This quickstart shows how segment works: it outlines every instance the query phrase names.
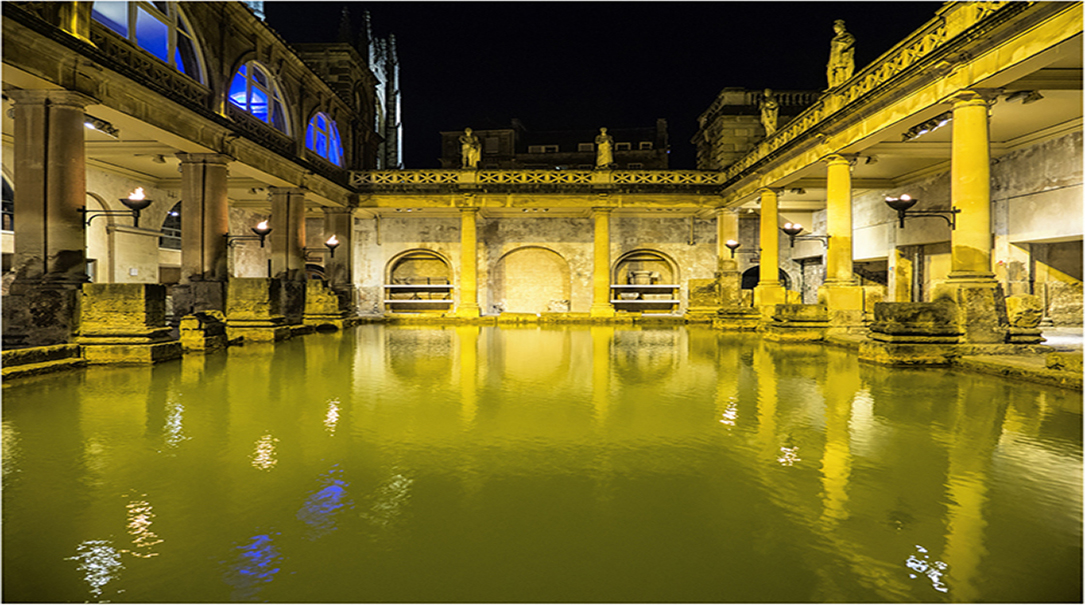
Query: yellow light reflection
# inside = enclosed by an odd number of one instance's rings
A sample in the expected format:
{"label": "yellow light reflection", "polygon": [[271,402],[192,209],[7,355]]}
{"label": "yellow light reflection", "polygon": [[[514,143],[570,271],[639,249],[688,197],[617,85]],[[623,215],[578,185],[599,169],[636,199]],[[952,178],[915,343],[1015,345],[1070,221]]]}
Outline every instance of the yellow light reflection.
{"label": "yellow light reflection", "polygon": [[5,480],[11,472],[17,471],[15,462],[17,458],[19,437],[17,432],[10,422],[6,421],[0,423],[0,435],[2,435],[2,439],[0,439],[0,466],[2,466],[2,475]]}
{"label": "yellow light reflection", "polygon": [[279,440],[269,434],[262,437],[257,441],[255,451],[252,457],[252,465],[256,468],[262,470],[269,470],[277,464],[275,445]]}
{"label": "yellow light reflection", "polygon": [[798,452],[798,446],[792,447],[781,446],[780,451],[781,452],[780,457],[776,460],[783,466],[793,466],[795,462],[800,462],[802,459],[798,457],[797,450]]}
{"label": "yellow light reflection", "polygon": [[176,448],[180,443],[189,438],[183,434],[183,417],[184,407],[180,402],[169,401],[166,405],[166,417],[164,429],[166,437],[166,444],[172,448]]}
{"label": "yellow light reflection", "polygon": [[120,551],[142,558],[150,558],[158,555],[160,553],[147,552],[153,545],[163,542],[150,528],[154,515],[152,506],[145,500],[134,500],[126,505],[128,522],[127,526],[128,532],[133,538],[132,543],[137,550],[124,550]]}
{"label": "yellow light reflection", "polygon": [[324,425],[326,429],[330,434],[334,435],[339,418],[339,407],[340,401],[337,399],[333,399],[328,402],[328,409],[324,421]]}
{"label": "yellow light reflection", "polygon": [[910,555],[906,561],[906,566],[914,572],[909,574],[910,579],[916,579],[921,575],[929,579],[934,589],[944,593],[948,592],[948,587],[943,583],[942,578],[948,569],[948,564],[939,560],[931,561],[927,549],[919,545],[916,545],[917,554]]}
{"label": "yellow light reflection", "polygon": [[84,579],[90,586],[90,590],[95,597],[101,596],[103,587],[116,577],[124,567],[120,559],[120,553],[114,549],[109,541],[99,540],[89,540],[81,543],[77,548],[78,555],[65,559],[79,561],[78,570],[84,574]]}
{"label": "yellow light reflection", "polygon": [[723,412],[719,422],[729,426],[729,428],[736,426],[738,415],[738,408],[737,403],[733,397],[732,397]]}

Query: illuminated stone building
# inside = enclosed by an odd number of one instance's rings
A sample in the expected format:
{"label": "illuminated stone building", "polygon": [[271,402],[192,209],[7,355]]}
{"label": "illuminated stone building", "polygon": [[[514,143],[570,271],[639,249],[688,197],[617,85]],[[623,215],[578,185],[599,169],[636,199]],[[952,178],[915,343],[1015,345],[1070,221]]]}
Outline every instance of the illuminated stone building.
{"label": "illuminated stone building", "polygon": [[[599,130],[533,131],[526,128],[520,120],[514,119],[508,128],[473,129],[474,134],[481,140],[482,152],[479,167],[483,169],[594,169],[596,162],[596,149],[595,140]],[[669,147],[666,120],[658,118],[655,127],[607,129],[615,143],[614,158],[615,168],[633,170],[663,170],[668,168]],[[458,169],[461,165],[460,137],[464,131],[441,131],[441,167]]]}
{"label": "illuminated stone building", "polygon": [[[717,170],[725,168],[749,152],[756,144],[765,138],[766,130],[761,120],[761,106],[765,98],[763,91],[752,91],[741,88],[728,87],[723,89],[709,107],[698,119],[698,130],[692,140],[697,150],[697,168],[705,170]],[[781,127],[816,101],[820,93],[813,91],[774,91],[773,95],[779,106],[777,124]]]}
{"label": "illuminated stone building", "polygon": [[[666,122],[637,132],[614,129],[615,166],[595,169],[594,133],[532,133],[522,127],[477,130],[482,152],[477,169],[460,169],[459,130],[442,133],[442,170],[402,170],[397,60],[393,41],[351,40],[349,34],[333,44],[287,46],[246,3],[122,3],[6,3],[4,14],[4,177],[13,192],[13,233],[3,234],[11,282],[4,299],[4,337],[9,346],[79,342],[89,346],[114,338],[156,346],[170,340],[160,326],[196,312],[199,330],[223,313],[230,337],[277,340],[316,324],[344,325],[355,315],[527,321],[637,321],[651,315],[762,330],[785,339],[789,313],[809,315],[818,339],[828,326],[856,335],[894,323],[876,313],[875,302],[954,303],[962,331],[931,338],[969,344],[1026,343],[1035,327],[1011,324],[1036,299],[1044,317],[1056,324],[1081,323],[1081,3],[952,3],[932,6],[932,19],[885,54],[822,94],[781,90],[779,127],[767,137],[757,126],[727,133],[727,120],[749,120],[756,94],[726,88],[701,118],[700,170],[668,170]],[[154,201],[139,217],[80,213],[125,210],[120,200],[139,186]],[[142,327],[128,332],[94,322],[129,312]],[[920,201],[902,220],[884,201],[906,195]],[[793,242],[779,228],[789,222],[807,226]],[[265,240],[250,230],[263,218],[271,223]],[[132,25],[141,19],[153,24],[151,35]]]}

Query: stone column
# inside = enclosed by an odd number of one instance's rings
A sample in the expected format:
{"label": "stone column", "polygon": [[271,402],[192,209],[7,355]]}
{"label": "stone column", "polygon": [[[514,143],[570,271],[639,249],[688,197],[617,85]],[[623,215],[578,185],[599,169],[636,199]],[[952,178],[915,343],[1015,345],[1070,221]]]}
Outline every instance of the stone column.
{"label": "stone column", "polygon": [[305,267],[305,188],[294,188],[269,187],[271,206],[271,216],[268,223],[272,230],[268,237],[271,248],[271,275],[282,282],[280,291],[282,312],[287,324],[299,324],[303,322],[307,277]]}
{"label": "stone column", "polygon": [[334,235],[339,242],[334,257],[326,256],[325,271],[329,284],[336,290],[354,290],[353,275],[353,240],[354,224],[353,211],[349,208],[336,208],[324,207],[324,241]]}
{"label": "stone column", "polygon": [[963,333],[962,342],[972,344],[991,344],[1004,342],[1009,327],[1002,288],[991,269],[992,230],[991,225],[989,127],[987,99],[977,91],[963,91],[952,98],[953,108],[951,159],[951,200],[953,207],[959,209],[955,228],[951,233],[951,270],[946,281],[933,290],[933,301],[948,299],[957,303],[959,325]]}
{"label": "stone column", "polygon": [[955,230],[951,234],[952,247],[950,280],[981,282],[994,281],[994,274],[991,269],[991,232],[990,169],[988,103],[983,97],[973,91],[965,91],[953,99],[951,163],[951,198],[953,207],[960,209]]}
{"label": "stone column", "polygon": [[739,220],[737,212],[733,209],[727,208],[721,208],[717,215],[717,270],[719,274],[719,286],[720,304],[727,306],[739,305],[741,301],[741,276],[738,259],[730,249],[724,244],[729,240],[739,241]]}
{"label": "stone column", "polygon": [[469,208],[461,208],[461,261],[459,305],[455,313],[457,317],[478,317],[482,314],[478,304],[477,265],[477,216],[480,208],[473,207]]}
{"label": "stone column", "polygon": [[776,191],[768,188],[759,189],[760,197],[760,271],[759,282],[754,291],[754,306],[761,308],[773,305],[786,303],[786,291],[779,281],[779,239],[778,200]]}
{"label": "stone column", "polygon": [[226,155],[211,153],[195,154],[177,153],[181,163],[182,219],[182,270],[181,283],[205,281],[224,281],[228,278],[227,261],[227,244],[225,235],[229,233],[228,194],[228,163],[233,159]]}
{"label": "stone column", "polygon": [[594,235],[593,246],[593,296],[590,311],[590,317],[615,317],[615,310],[610,301],[611,290],[610,259],[609,253],[610,249],[609,226],[611,208],[593,208]]}
{"label": "stone column", "polygon": [[818,303],[827,305],[832,324],[849,323],[860,323],[863,306],[863,293],[853,273],[851,163],[847,158],[834,153],[823,160],[828,164],[827,185],[827,232],[828,236],[825,283],[818,291]]}
{"label": "stone column", "polygon": [[269,225],[272,230],[268,237],[271,247],[271,274],[276,278],[300,281],[305,279],[305,189],[299,188],[270,187],[271,214]]}
{"label": "stone column", "polygon": [[889,275],[888,294],[891,302],[912,302],[912,284],[914,277],[914,253],[911,247],[894,246],[889,257]]}
{"label": "stone column", "polygon": [[3,305],[3,334],[6,347],[58,344],[70,341],[77,323],[76,298],[80,286],[87,281],[84,224],[79,209],[85,205],[86,183],[84,144],[84,107],[94,101],[84,95],[67,91],[13,90],[5,93],[14,100],[14,211],[19,233],[15,236],[13,266],[16,278]]}

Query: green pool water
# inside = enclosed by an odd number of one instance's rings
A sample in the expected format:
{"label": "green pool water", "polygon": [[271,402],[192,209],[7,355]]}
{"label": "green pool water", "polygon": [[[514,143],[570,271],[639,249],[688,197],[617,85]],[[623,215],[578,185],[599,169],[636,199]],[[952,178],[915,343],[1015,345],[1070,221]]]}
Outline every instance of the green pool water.
{"label": "green pool water", "polygon": [[1074,601],[1082,600],[1082,425],[1080,393],[946,370],[894,370],[862,364],[846,350],[812,345],[786,345],[703,329],[572,328],[568,329],[420,328],[367,325],[339,333],[310,335],[275,345],[251,345],[147,368],[94,368],[15,382],[3,388],[3,597],[5,601],[539,602]]}

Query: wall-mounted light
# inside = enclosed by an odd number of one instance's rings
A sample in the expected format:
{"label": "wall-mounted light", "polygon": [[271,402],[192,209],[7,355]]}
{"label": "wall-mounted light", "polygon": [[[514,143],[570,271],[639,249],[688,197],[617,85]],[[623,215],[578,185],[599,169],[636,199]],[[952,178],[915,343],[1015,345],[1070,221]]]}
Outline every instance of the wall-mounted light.
{"label": "wall-mounted light", "polygon": [[944,126],[950,122],[952,118],[952,112],[945,112],[943,114],[912,127],[902,135],[902,142],[912,140],[929,133],[939,128]]}
{"label": "wall-mounted light", "polygon": [[330,258],[334,258],[335,249],[341,244],[334,233],[324,244],[325,248],[303,248],[306,253],[314,252],[319,253],[328,252]]}
{"label": "wall-mounted light", "polygon": [[95,130],[114,138],[119,138],[119,130],[107,121],[85,114],[84,119],[84,126],[88,129]]}
{"label": "wall-mounted light", "polygon": [[803,228],[802,224],[794,223],[786,223],[781,229],[790,238],[790,247],[794,247],[795,240],[814,240],[821,241],[827,247],[829,235],[801,235]]}
{"label": "wall-mounted light", "polygon": [[265,239],[272,230],[268,225],[268,220],[259,222],[256,227],[252,227],[251,229],[255,235],[233,235],[225,234],[227,241],[227,245],[232,247],[237,241],[259,241],[262,248],[265,247]]}
{"label": "wall-mounted light", "polygon": [[133,226],[138,227],[139,219],[141,211],[149,206],[153,201],[146,198],[142,187],[135,189],[127,198],[121,198],[120,202],[129,209],[127,210],[87,210],[85,207],[81,207],[77,210],[84,215],[85,225],[89,226],[93,218],[100,216],[131,216],[133,219]]}
{"label": "wall-mounted light", "polygon": [[736,249],[742,245],[740,243],[734,240],[727,240],[724,245],[730,250],[730,254],[732,259],[733,259],[735,255]]}
{"label": "wall-mounted light", "polygon": [[909,210],[919,201],[906,194],[898,198],[886,197],[885,202],[889,207],[897,212],[900,224],[900,228],[904,228],[905,217],[939,217],[945,219],[953,231],[955,227],[956,214],[961,211],[955,207],[949,210]]}

